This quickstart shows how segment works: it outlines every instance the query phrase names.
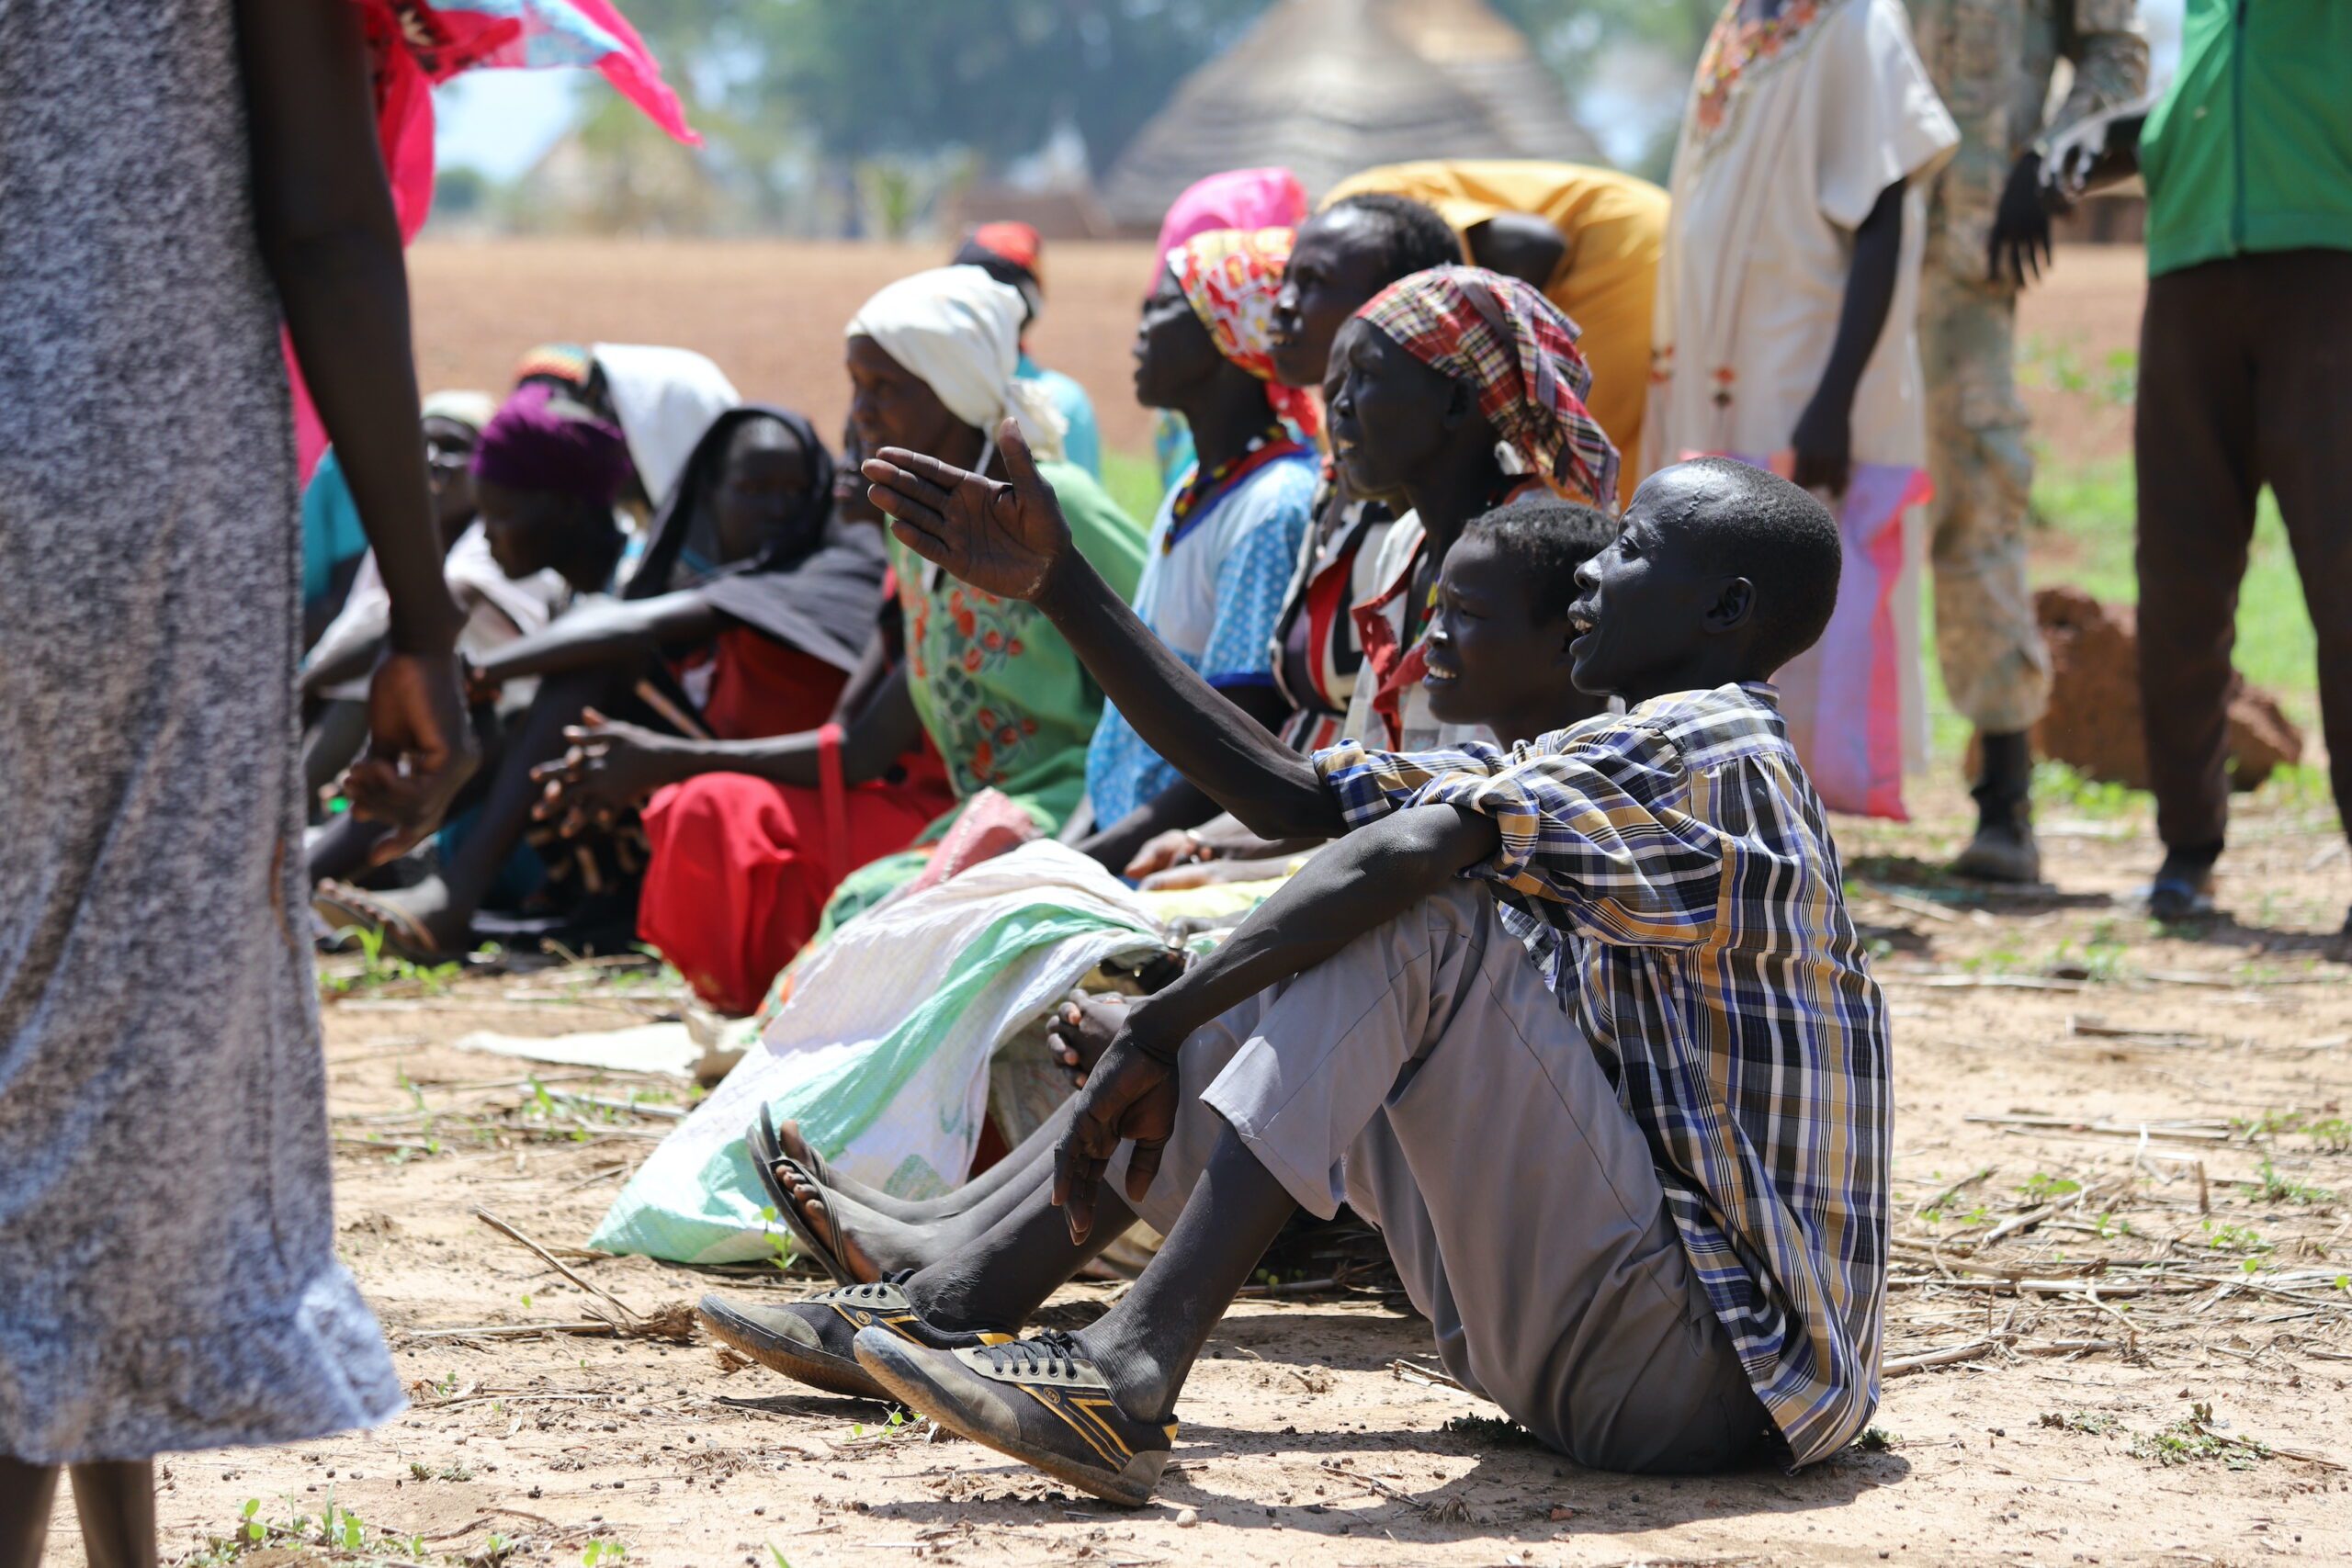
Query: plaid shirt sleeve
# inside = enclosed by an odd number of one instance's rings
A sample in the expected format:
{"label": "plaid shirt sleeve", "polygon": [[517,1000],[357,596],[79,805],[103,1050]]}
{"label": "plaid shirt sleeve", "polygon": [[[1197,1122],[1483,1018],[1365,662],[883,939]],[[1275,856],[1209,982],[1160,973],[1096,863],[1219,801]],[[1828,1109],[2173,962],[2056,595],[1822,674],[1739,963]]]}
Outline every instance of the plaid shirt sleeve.
{"label": "plaid shirt sleeve", "polygon": [[1689,773],[1673,741],[1646,726],[1620,722],[1593,728],[1551,751],[1523,743],[1508,753],[1483,746],[1421,753],[1380,753],[1343,745],[1318,755],[1317,761],[1351,828],[1408,805],[1452,804],[1494,819],[1502,840],[1497,855],[1464,874],[1493,882],[1530,904],[1554,907],[1550,919],[1612,946],[1681,947],[1700,944],[1719,928],[1724,856],[1717,831],[1681,808],[1689,795]]}
{"label": "plaid shirt sleeve", "polygon": [[1396,752],[1368,750],[1350,739],[1317,752],[1312,762],[1340,807],[1347,828],[1351,831],[1414,803],[1424,786],[1441,776],[1462,773],[1484,777],[1509,761],[1509,754],[1481,744],[1420,752]]}

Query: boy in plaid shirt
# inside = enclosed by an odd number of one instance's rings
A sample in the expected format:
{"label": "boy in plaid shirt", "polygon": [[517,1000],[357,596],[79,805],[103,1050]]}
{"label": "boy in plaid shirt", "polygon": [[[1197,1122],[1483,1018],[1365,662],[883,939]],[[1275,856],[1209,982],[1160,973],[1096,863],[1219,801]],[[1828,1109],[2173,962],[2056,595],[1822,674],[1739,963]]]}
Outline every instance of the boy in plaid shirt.
{"label": "boy in plaid shirt", "polygon": [[[1259,833],[1342,837],[1182,979],[1137,1005],[1076,1101],[1054,1182],[947,1260],[888,1284],[853,1344],[856,1363],[888,1392],[952,1427],[1117,1503],[1144,1502],[1170,1452],[1175,1396],[1210,1331],[1289,1213],[1350,1202],[1379,1226],[1451,1371],[1582,1464],[1656,1472],[1718,1470],[1770,1450],[1804,1464],[1858,1434],[1875,1406],[1885,1263],[1888,1043],[1883,1004],[1843,904],[1837,851],[1763,682],[1819,636],[1836,597],[1836,525],[1806,493],[1765,472],[1714,459],[1673,466],[1643,484],[1616,543],[1583,568],[1558,651],[1584,691],[1618,693],[1630,708],[1519,746],[1391,755],[1346,744],[1305,760],[1281,750],[1148,640],[1074,551],[1010,431],[1008,486],[893,451],[865,466],[903,543],[987,589],[1038,602],[1151,743]],[[1159,1257],[1111,1313],[1076,1335],[1002,1336],[1137,1213],[1167,1233]]]}

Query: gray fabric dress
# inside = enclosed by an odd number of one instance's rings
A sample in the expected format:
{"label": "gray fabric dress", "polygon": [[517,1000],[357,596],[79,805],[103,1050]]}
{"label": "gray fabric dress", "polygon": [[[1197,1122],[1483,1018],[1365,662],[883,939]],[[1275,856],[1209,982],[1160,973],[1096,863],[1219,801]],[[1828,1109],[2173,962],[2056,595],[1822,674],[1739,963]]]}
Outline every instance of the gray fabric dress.
{"label": "gray fabric dress", "polygon": [[288,403],[272,292],[256,252],[231,0],[0,0],[0,1453],[41,1464],[300,1438],[380,1421],[400,1408],[400,1388],[374,1321],[334,1253],[323,1069],[300,892],[293,671],[297,655],[299,553]]}

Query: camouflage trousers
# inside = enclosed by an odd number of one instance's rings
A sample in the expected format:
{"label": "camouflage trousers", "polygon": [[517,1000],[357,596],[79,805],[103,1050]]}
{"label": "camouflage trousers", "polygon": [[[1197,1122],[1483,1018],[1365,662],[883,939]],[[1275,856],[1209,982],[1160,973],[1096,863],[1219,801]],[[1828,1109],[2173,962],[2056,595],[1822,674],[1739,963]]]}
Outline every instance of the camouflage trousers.
{"label": "camouflage trousers", "polygon": [[2041,718],[2048,704],[2051,668],[2028,588],[2025,533],[2033,462],[2026,442],[2027,418],[2014,379],[2014,293],[1973,279],[1938,253],[1943,246],[1933,243],[1923,275],[1919,330],[1928,408],[1928,465],[1936,492],[1930,509],[1937,652],[1953,707],[1980,731],[1999,734],[2024,730]]}

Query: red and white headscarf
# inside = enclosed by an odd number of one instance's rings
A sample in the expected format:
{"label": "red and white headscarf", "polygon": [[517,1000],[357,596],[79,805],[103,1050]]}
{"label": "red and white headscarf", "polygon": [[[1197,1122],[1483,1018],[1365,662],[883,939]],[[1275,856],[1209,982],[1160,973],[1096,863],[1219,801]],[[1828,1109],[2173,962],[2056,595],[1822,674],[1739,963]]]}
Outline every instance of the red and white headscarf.
{"label": "red and white headscarf", "polygon": [[1275,379],[1272,355],[1273,310],[1292,248],[1295,231],[1286,227],[1254,230],[1214,230],[1198,234],[1167,251],[1167,264],[1189,303],[1224,357],[1265,384],[1269,406],[1311,438],[1319,427],[1319,412],[1314,396],[1306,389],[1287,387]]}
{"label": "red and white headscarf", "polygon": [[1582,330],[1531,284],[1482,268],[1453,265],[1410,275],[1377,295],[1357,313],[1423,362],[1476,389],[1480,408],[1503,442],[1517,449],[1531,471],[1558,494],[1614,513],[1620,454],[1583,401],[1593,376],[1577,344]]}

